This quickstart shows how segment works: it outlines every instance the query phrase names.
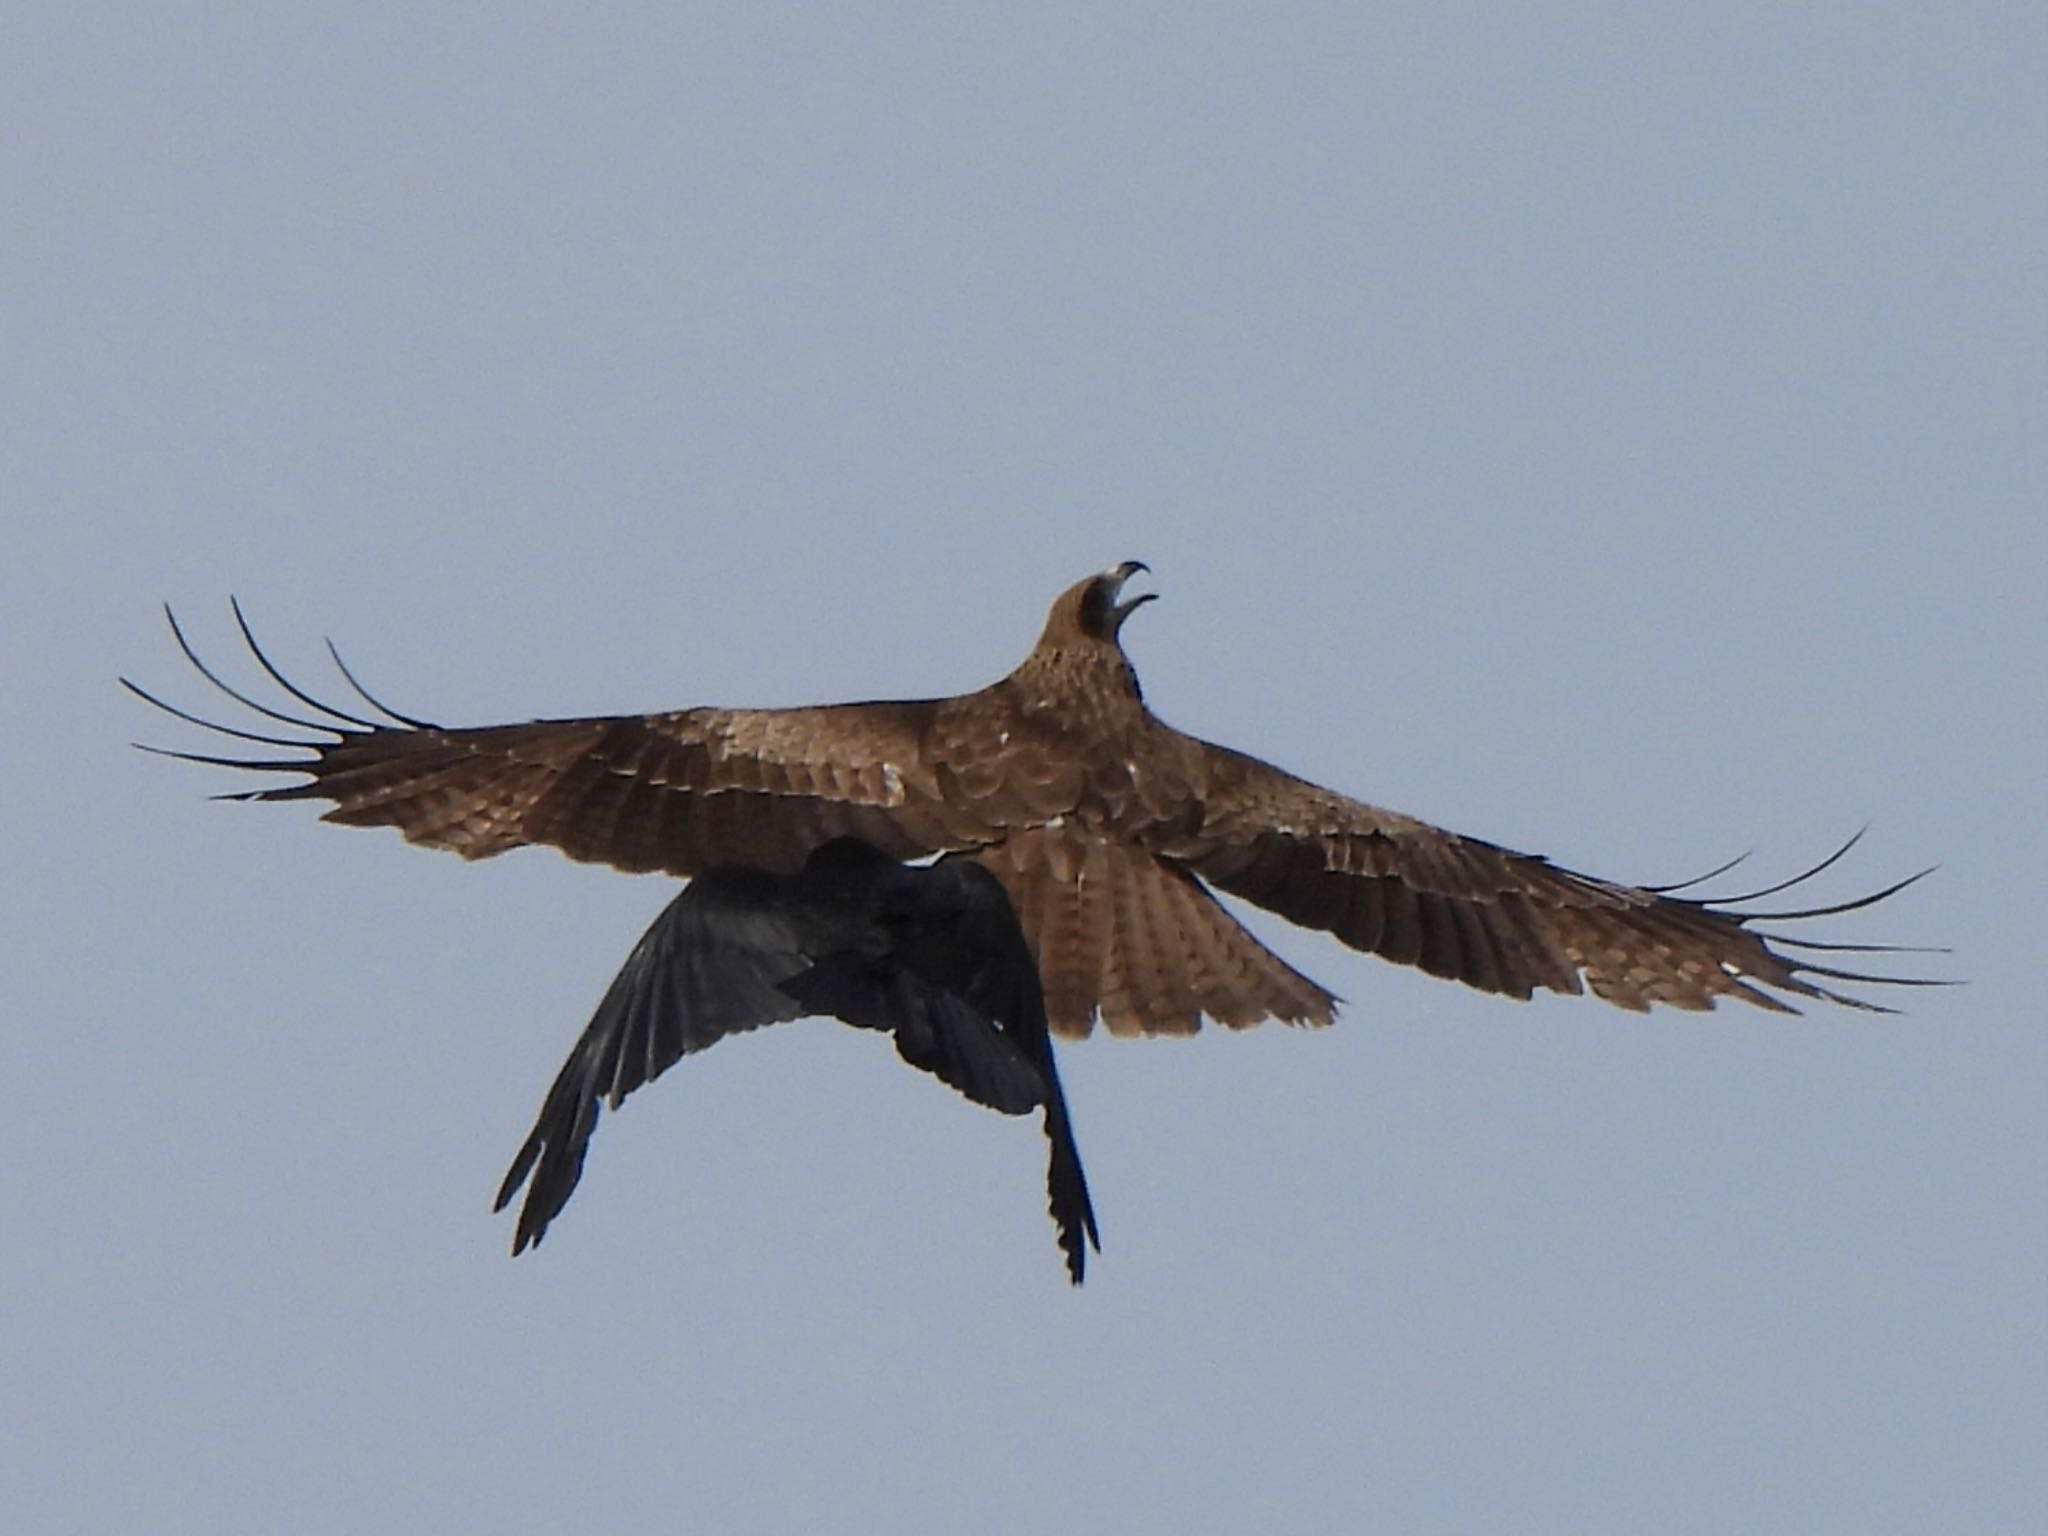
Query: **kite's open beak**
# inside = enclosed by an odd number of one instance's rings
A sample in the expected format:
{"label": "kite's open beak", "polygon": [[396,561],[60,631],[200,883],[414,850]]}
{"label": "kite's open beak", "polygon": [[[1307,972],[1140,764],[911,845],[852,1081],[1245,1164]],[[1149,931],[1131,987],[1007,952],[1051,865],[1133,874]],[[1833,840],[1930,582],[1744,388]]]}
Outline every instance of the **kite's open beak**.
{"label": "kite's open beak", "polygon": [[1110,602],[1108,632],[1112,637],[1118,632],[1122,624],[1136,608],[1157,597],[1157,593],[1141,593],[1126,601],[1118,602],[1123,588],[1136,573],[1149,573],[1149,567],[1139,561],[1126,561],[1102,574],[1109,585]]}

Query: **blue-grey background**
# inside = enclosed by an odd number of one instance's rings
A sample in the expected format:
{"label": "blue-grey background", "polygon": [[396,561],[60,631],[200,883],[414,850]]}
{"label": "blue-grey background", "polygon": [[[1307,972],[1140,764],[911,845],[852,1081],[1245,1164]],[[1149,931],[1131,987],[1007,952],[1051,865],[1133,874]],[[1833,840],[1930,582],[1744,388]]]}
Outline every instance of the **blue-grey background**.
{"label": "blue-grey background", "polygon": [[[809,5],[15,6],[0,59],[0,496],[6,504],[0,1154],[0,1506],[15,1531],[889,1530],[2030,1531],[2048,1524],[2048,1039],[2040,1013],[2048,385],[2048,24],[2032,6]],[[116,690],[115,674],[209,705],[161,627],[168,598],[207,653],[236,665],[230,591],[290,669],[325,683],[324,634],[397,706],[445,720],[954,692],[1012,666],[1066,582],[1128,556],[1157,572],[1129,646],[1160,714],[1356,794],[1610,876],[1672,880],[1752,846],[1762,879],[1875,826],[1822,892],[1845,897],[1939,860],[1939,874],[1837,934],[1954,945],[1906,1017],[1627,1014],[1564,999],[1519,1006],[1420,978],[1262,920],[1254,926],[1349,1003],[1333,1030],[1073,1045],[1063,1057],[1106,1248],[1079,1294],[1064,1285],[1042,1199],[1043,1139],[902,1069],[882,1040],[807,1021],[694,1058],[601,1128],[584,1187],[542,1251],[513,1263],[487,1198],[588,1007],[670,887],[527,852],[478,866],[317,822],[311,808],[208,804],[228,776],[129,752],[127,740],[213,749]]]}

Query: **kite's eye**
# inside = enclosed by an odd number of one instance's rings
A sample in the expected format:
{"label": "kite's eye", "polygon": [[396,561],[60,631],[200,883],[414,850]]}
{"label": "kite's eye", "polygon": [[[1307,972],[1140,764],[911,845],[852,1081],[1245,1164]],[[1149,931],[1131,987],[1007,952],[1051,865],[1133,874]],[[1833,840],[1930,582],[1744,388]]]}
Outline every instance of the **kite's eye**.
{"label": "kite's eye", "polygon": [[1114,599],[1113,584],[1106,578],[1098,578],[1090,583],[1084,592],[1080,617],[1082,630],[1091,637],[1102,638],[1107,636]]}

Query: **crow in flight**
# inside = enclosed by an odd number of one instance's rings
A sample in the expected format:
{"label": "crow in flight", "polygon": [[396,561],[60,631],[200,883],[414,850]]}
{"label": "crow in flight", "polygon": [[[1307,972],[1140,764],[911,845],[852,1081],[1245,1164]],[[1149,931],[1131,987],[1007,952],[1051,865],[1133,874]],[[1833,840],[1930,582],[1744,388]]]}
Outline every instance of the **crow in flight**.
{"label": "crow in flight", "polygon": [[1048,1202],[1074,1284],[1084,1278],[1084,1240],[1099,1248],[1096,1224],[1054,1061],[1036,967],[1005,891],[983,867],[953,856],[926,867],[899,865],[855,838],[822,844],[794,874],[722,865],[699,874],[655,920],[631,953],[548,1092],[537,1120],[503,1181],[493,1209],[503,1210],[530,1179],[512,1251],[538,1244],[576,1186],[602,1101],[612,1106],[681,1058],[734,1033],[800,1017],[831,1015],[857,1027],[889,1031],[905,1061],[932,1074],[975,1102],[1012,1116],[1042,1108],[1049,1145]]}

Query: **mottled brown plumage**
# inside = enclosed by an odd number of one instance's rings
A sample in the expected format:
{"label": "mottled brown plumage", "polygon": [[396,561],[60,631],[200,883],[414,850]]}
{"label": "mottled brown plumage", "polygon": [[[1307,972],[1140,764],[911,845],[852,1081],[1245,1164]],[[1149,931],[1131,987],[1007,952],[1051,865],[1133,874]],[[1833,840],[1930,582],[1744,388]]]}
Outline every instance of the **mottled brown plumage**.
{"label": "mottled brown plumage", "polygon": [[[1204,888],[1214,886],[1353,947],[1494,993],[1526,999],[1537,989],[1593,994],[1624,1007],[1708,1008],[1721,996],[1791,1012],[1783,994],[1872,1008],[1826,981],[1915,982],[1844,971],[1787,951],[1887,948],[1806,942],[1749,927],[1758,915],[1656,889],[1607,882],[1360,802],[1168,727],[1148,711],[1119,639],[1124,620],[1151,595],[1122,598],[1136,561],[1077,583],[1055,600],[1038,643],[1011,675],[976,692],[945,699],[761,710],[705,709],[450,730],[395,715],[381,724],[323,706],[262,665],[299,703],[334,718],[332,726],[288,715],[227,690],[270,717],[327,733],[311,743],[230,731],[312,754],[278,761],[199,760],[308,775],[305,783],[252,792],[245,799],[330,799],[329,821],[398,828],[407,839],[478,859],[526,844],[549,844],[578,859],[687,877],[719,864],[792,871],[829,839],[856,836],[895,860],[956,851],[981,861],[1008,889],[1036,954],[1055,1032],[1084,1036],[1098,1015],[1113,1033],[1192,1033],[1203,1014],[1228,1025],[1329,1022],[1336,999],[1260,945]],[[1820,917],[1880,901],[1905,881],[1855,902],[1765,917]]]}

